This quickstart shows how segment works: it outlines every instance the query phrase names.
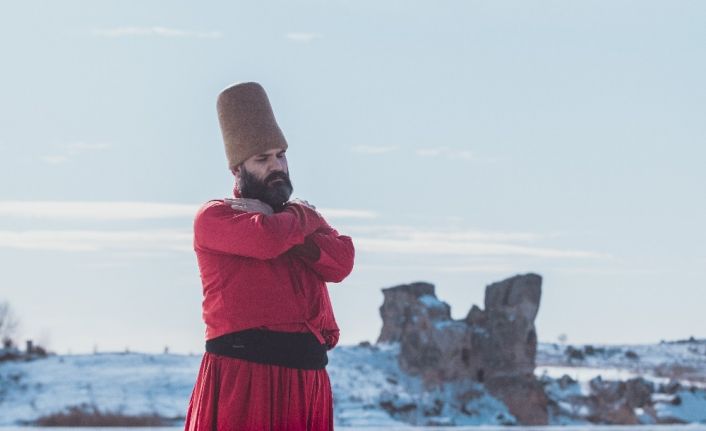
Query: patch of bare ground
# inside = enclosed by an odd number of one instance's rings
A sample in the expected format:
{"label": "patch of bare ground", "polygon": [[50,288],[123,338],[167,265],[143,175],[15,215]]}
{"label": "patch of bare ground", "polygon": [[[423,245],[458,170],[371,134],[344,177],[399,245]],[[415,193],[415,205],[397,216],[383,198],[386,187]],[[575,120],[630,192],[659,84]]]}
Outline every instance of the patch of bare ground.
{"label": "patch of bare ground", "polygon": [[653,372],[655,376],[669,378],[675,380],[686,380],[694,382],[706,383],[706,374],[703,369],[686,365],[674,364],[670,364],[661,364],[654,367]]}
{"label": "patch of bare ground", "polygon": [[42,416],[25,424],[29,425],[47,427],[150,427],[173,426],[179,421],[184,419],[179,417],[169,418],[154,413],[136,414],[138,415],[126,414],[120,411],[112,411],[100,410],[96,405],[85,404],[70,406],[61,411]]}

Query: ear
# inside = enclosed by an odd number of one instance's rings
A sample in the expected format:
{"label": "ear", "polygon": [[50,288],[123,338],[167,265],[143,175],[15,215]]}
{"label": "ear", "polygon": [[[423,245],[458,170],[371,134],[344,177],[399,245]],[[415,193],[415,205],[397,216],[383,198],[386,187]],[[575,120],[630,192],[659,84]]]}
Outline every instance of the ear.
{"label": "ear", "polygon": [[240,190],[241,172],[241,165],[238,165],[238,166],[230,168],[231,173],[233,174],[234,178],[235,187],[239,190]]}

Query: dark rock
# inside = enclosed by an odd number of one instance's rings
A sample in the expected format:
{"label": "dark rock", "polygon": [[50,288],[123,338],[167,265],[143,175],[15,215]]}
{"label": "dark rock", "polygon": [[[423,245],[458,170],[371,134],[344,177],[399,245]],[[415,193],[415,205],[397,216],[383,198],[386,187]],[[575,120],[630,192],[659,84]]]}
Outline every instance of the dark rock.
{"label": "dark rock", "polygon": [[585,359],[584,352],[570,345],[568,346],[567,346],[565,350],[565,354],[569,360],[569,361],[574,360],[583,360]]}
{"label": "dark rock", "polygon": [[627,405],[633,408],[639,407],[642,408],[652,403],[651,398],[652,394],[655,390],[654,383],[648,381],[641,377],[629,379],[625,383],[625,396]]}
{"label": "dark rock", "polygon": [[682,386],[678,381],[674,380],[670,380],[667,384],[660,385],[659,393],[660,392],[670,394],[675,394],[684,388]]}
{"label": "dark rock", "polygon": [[417,409],[417,405],[413,403],[409,402],[407,403],[397,404],[389,400],[379,402],[380,407],[386,411],[391,414],[396,414],[409,412]]}
{"label": "dark rock", "polygon": [[569,386],[573,385],[577,383],[578,382],[569,376],[569,375],[565,374],[558,380],[558,383],[561,389],[565,389]]}
{"label": "dark rock", "polygon": [[437,398],[438,399],[434,399],[433,403],[429,406],[425,406],[424,410],[423,412],[424,416],[439,416],[442,412],[444,406],[444,402],[441,400]]}
{"label": "dark rock", "polygon": [[407,332],[409,326],[413,326],[416,313],[421,306],[418,302],[418,298],[424,295],[431,295],[435,297],[434,288],[433,284],[422,282],[396,286],[390,288],[382,289],[385,300],[379,310],[383,321],[383,326],[377,342],[398,342],[402,341],[403,333]]}
{"label": "dark rock", "polygon": [[489,391],[496,397],[502,400],[510,412],[518,421],[521,425],[546,425],[548,422],[548,399],[544,391],[543,385],[532,375],[527,375],[523,376],[497,376],[490,380],[485,384]]}
{"label": "dark rock", "polygon": [[589,386],[592,394],[600,398],[603,404],[616,402],[622,399],[626,390],[626,386],[624,382],[620,381],[604,381],[600,375],[589,381]]}
{"label": "dark rock", "polygon": [[383,289],[384,301],[380,309],[383,325],[378,342],[400,342],[399,364],[408,373],[421,376],[428,386],[467,378],[486,383],[493,395],[506,402],[511,413],[523,424],[546,424],[548,419],[546,406],[547,400],[541,385],[534,377],[537,336],[534,323],[539,307],[542,280],[539,275],[530,273],[516,276],[486,286],[484,311],[474,304],[464,320],[452,320],[449,306],[436,297],[433,284],[420,282]]}

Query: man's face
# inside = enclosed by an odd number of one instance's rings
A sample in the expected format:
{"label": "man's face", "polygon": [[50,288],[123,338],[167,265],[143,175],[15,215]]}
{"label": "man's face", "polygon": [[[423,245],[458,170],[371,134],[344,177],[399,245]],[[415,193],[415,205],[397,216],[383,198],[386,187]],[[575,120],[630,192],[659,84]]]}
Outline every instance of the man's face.
{"label": "man's face", "polygon": [[234,172],[242,197],[261,200],[269,205],[276,211],[282,210],[292,193],[293,187],[288,174],[288,167],[285,150],[274,149],[251,157],[244,161]]}

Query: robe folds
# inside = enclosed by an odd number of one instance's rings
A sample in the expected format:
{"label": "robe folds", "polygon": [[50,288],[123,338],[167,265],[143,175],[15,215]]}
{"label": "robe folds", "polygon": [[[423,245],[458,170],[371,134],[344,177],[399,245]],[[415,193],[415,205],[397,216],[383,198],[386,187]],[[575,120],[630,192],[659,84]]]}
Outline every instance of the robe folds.
{"label": "robe folds", "polygon": [[[222,200],[211,200],[199,209],[194,220],[194,244],[203,290],[202,316],[206,326],[206,341],[227,333],[254,328],[288,332],[310,332],[330,350],[338,343],[339,331],[325,282],[340,282],[352,271],[354,257],[352,238],[340,234],[316,211],[302,204],[288,203],[283,211],[270,215],[236,211]],[[245,430],[250,431],[316,431],[333,429],[333,402],[330,382],[326,370],[305,370],[256,363],[206,352],[203,356],[186,415],[185,431]]]}

